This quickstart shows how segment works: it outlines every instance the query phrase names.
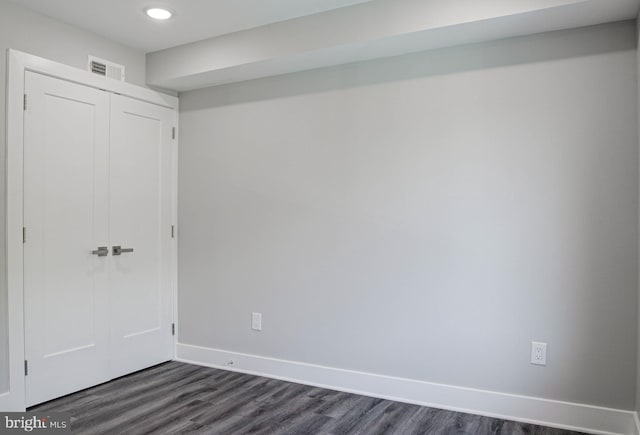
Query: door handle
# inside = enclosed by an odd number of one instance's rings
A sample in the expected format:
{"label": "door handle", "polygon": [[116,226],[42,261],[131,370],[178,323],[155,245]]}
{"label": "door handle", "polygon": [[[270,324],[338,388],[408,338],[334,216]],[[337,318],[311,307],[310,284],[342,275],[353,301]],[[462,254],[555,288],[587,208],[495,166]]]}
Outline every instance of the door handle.
{"label": "door handle", "polygon": [[134,252],[134,249],[132,248],[123,248],[120,246],[113,246],[112,248],[112,252],[114,256],[121,255],[121,253],[127,253]]}
{"label": "door handle", "polygon": [[96,255],[100,257],[109,255],[108,254],[108,247],[98,247],[97,250],[92,251],[92,255]]}

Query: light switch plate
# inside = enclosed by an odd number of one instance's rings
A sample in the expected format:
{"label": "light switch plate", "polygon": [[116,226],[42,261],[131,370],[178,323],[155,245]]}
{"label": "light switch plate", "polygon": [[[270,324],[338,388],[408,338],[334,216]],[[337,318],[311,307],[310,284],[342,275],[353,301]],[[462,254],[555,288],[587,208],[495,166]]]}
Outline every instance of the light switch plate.
{"label": "light switch plate", "polygon": [[262,329],[262,314],[260,313],[253,312],[252,315],[252,329],[256,331],[261,331]]}

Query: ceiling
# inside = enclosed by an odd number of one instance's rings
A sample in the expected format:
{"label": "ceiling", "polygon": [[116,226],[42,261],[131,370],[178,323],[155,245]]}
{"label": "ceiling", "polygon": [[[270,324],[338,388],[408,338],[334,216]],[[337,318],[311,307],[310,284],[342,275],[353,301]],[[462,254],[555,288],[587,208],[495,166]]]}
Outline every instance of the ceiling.
{"label": "ceiling", "polygon": [[[147,54],[146,74],[147,84],[158,88],[184,91],[307,70],[422,51],[613,22],[636,18],[638,11],[639,0],[375,0],[327,12],[305,16],[175,47]],[[553,47],[547,47],[547,52],[553,52]]]}
{"label": "ceiling", "polygon": [[[83,28],[146,53],[146,85],[177,91],[182,91],[287,73],[452,46],[632,19],[637,17],[640,0],[10,0],[18,4],[79,28]],[[144,10],[151,7],[163,7],[174,11],[174,17],[166,21],[156,21],[146,17]]]}
{"label": "ceiling", "polygon": [[[161,0],[12,0],[13,2],[72,25],[91,31],[131,47],[147,52],[151,52],[225,34],[361,3],[365,3],[372,0]],[[165,22],[157,22],[148,18],[143,11],[150,7],[165,7],[175,12],[175,17]]]}

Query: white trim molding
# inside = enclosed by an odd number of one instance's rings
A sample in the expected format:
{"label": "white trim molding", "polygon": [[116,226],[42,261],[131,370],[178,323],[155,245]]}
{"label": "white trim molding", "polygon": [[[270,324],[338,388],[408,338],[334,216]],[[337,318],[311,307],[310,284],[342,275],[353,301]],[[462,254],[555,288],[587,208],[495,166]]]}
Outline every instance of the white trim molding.
{"label": "white trim molding", "polygon": [[[26,70],[87,86],[122,95],[175,110],[177,127],[178,98],[149,89],[116,80],[95,75],[89,72],[12,49],[7,49],[6,139],[6,225],[7,243],[6,247],[8,306],[9,350],[9,392],[0,394],[0,411],[25,411],[24,348],[23,247],[22,235],[23,219],[23,169],[24,79]],[[177,270],[177,258],[174,251],[171,266],[175,274]],[[173,198],[177,200],[176,193],[177,177],[174,173]],[[173,154],[177,156],[178,137],[175,138]],[[176,216],[177,203],[173,203],[173,215]],[[177,293],[174,279],[174,298]],[[174,313],[176,301],[174,300]]]}
{"label": "white trim molding", "polygon": [[203,347],[180,343],[177,346],[177,360],[187,363],[261,376],[325,388],[419,405],[541,425],[596,434],[613,434],[640,435],[635,412],[553,400],[441,384],[329,367]]}
{"label": "white trim molding", "polygon": [[14,411],[11,401],[10,393],[8,392],[4,392],[6,393],[0,393],[0,410],[6,410],[9,412]]}

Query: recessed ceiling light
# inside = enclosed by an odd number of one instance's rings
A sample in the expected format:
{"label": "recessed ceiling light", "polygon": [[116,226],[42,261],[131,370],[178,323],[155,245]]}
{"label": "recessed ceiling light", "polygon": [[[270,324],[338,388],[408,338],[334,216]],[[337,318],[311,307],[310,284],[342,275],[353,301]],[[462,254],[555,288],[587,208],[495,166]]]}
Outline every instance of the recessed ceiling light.
{"label": "recessed ceiling light", "polygon": [[157,20],[166,20],[172,17],[172,13],[168,10],[160,8],[150,8],[145,10],[146,14],[150,17]]}

